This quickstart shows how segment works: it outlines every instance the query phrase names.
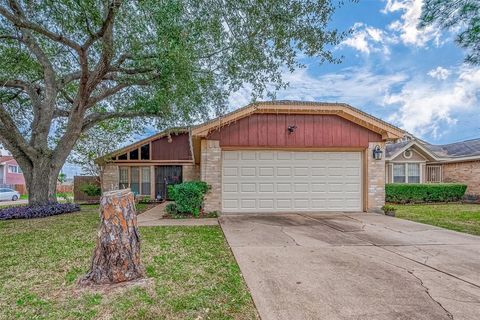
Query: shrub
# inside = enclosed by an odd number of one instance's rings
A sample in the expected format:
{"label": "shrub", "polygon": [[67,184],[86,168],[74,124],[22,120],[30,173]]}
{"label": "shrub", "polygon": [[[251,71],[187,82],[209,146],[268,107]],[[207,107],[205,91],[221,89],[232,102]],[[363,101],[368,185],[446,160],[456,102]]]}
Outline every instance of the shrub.
{"label": "shrub", "polygon": [[439,184],[388,184],[385,186],[386,196],[386,201],[394,203],[411,203],[434,202],[449,202],[461,200],[465,193],[467,186],[463,184],[446,184],[441,183]]}
{"label": "shrub", "polygon": [[180,184],[169,186],[169,196],[175,201],[176,207],[178,213],[187,214],[191,214],[195,217],[198,217],[201,209],[203,205],[204,196],[210,188],[207,183],[200,181],[188,181]]}
{"label": "shrub", "polygon": [[46,217],[56,215],[78,211],[80,210],[80,206],[76,204],[70,203],[50,203],[45,205],[31,206],[18,206],[0,210],[0,220],[17,219],[25,219]]}
{"label": "shrub", "polygon": [[165,208],[166,213],[172,216],[176,215],[178,211],[177,212],[176,204],[174,203],[168,203]]}
{"label": "shrub", "polygon": [[87,195],[92,197],[97,196],[101,196],[101,188],[97,184],[89,183],[85,183],[80,186],[80,191]]}
{"label": "shrub", "polygon": [[396,208],[394,206],[390,205],[385,205],[383,206],[382,206],[381,210],[386,214],[392,212],[396,212]]}

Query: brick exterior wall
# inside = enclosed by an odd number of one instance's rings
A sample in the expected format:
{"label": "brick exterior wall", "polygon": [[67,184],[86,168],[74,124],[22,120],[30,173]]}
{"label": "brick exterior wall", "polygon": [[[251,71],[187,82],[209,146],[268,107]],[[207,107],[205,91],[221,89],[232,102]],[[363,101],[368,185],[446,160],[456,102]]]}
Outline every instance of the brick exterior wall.
{"label": "brick exterior wall", "polygon": [[467,184],[467,189],[466,194],[480,196],[480,161],[472,161],[466,162],[452,163],[444,164],[442,170],[443,178],[443,182],[457,182]]}
{"label": "brick exterior wall", "polygon": [[367,212],[380,212],[382,207],[385,203],[385,161],[383,155],[381,160],[373,160],[373,150],[378,144],[384,152],[385,146],[384,142],[375,142],[373,143],[369,143],[369,147],[366,152],[367,152]]}
{"label": "brick exterior wall", "polygon": [[205,212],[216,211],[222,211],[221,200],[222,193],[221,189],[222,179],[222,161],[220,144],[218,140],[201,140],[201,153],[200,178],[211,186],[211,190],[205,195],[204,208]]}
{"label": "brick exterior wall", "polygon": [[102,177],[101,186],[103,192],[108,191],[117,190],[119,186],[119,170],[117,165],[113,164],[107,164],[104,168]]}
{"label": "brick exterior wall", "polygon": [[183,165],[182,171],[183,173],[183,181],[189,181],[196,180],[200,180],[200,166],[198,165]]}

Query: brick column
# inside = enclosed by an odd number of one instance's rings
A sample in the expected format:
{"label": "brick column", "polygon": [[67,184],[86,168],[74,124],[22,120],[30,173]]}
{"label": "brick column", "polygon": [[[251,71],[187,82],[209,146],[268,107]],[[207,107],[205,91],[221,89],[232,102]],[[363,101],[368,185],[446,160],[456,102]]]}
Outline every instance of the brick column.
{"label": "brick column", "polygon": [[107,191],[118,190],[119,184],[119,170],[117,165],[113,164],[106,164],[104,168],[103,169],[102,177],[101,186],[103,192]]}
{"label": "brick column", "polygon": [[193,164],[186,164],[182,166],[182,177],[183,181],[187,181],[198,180],[200,179],[200,166]]}
{"label": "brick column", "polygon": [[211,189],[205,197],[204,206],[204,210],[208,212],[213,211],[221,211],[222,207],[221,206],[222,164],[221,149],[218,140],[201,140],[201,155],[200,178],[211,186]]}
{"label": "brick column", "polygon": [[[367,151],[367,211],[372,212],[380,212],[382,207],[385,203],[385,142],[370,142]],[[383,152],[382,159],[378,160],[373,159],[373,151],[376,145],[380,146]]]}

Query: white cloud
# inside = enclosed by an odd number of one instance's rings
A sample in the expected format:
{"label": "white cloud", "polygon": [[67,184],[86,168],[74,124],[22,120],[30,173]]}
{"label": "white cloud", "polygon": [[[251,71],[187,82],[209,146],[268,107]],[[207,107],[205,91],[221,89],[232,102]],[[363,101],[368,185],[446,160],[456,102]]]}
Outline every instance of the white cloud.
{"label": "white cloud", "polygon": [[392,22],[387,28],[393,31],[399,33],[400,40],[406,45],[411,45],[421,47],[425,46],[431,39],[435,40],[436,45],[439,46],[441,33],[439,29],[432,26],[428,26],[421,29],[417,28],[420,21],[421,11],[423,3],[423,0],[387,0],[386,7],[381,11],[386,14],[398,12],[402,12],[400,19]]}
{"label": "white cloud", "polygon": [[438,80],[446,80],[450,74],[450,71],[440,66],[439,66],[436,68],[431,70],[427,73],[429,76]]}
{"label": "white cloud", "polygon": [[389,49],[387,44],[394,42],[394,39],[390,36],[386,34],[383,30],[366,25],[362,23],[355,23],[352,29],[353,29],[352,35],[341,43],[340,46],[348,46],[368,55],[372,52],[382,52],[387,55],[390,53]]}
{"label": "white cloud", "polygon": [[277,94],[280,99],[299,100],[316,100],[346,102],[358,107],[363,107],[369,104],[381,104],[385,95],[389,94],[389,90],[394,86],[400,84],[408,78],[403,74],[379,75],[365,68],[347,68],[335,73],[330,73],[315,77],[309,74],[306,69],[301,69],[284,75],[286,81],[291,85]]}
{"label": "white cloud", "polygon": [[399,107],[398,111],[393,114],[389,120],[395,122],[408,131],[420,136],[430,134],[434,137],[440,137],[442,133],[440,129],[443,125],[454,125],[459,114],[476,106],[479,103],[477,94],[480,89],[480,68],[463,67],[455,73],[455,78],[447,83],[445,82],[429,82],[424,79],[416,79],[409,82],[397,93],[386,96],[384,101],[385,105],[393,105]]}

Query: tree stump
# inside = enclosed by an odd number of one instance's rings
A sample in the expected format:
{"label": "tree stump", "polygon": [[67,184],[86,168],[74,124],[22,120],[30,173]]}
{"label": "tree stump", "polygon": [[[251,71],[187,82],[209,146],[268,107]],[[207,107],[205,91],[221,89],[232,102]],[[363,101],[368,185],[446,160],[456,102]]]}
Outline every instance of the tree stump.
{"label": "tree stump", "polygon": [[96,247],[94,251],[90,271],[79,282],[80,285],[97,285],[114,284],[138,279],[144,277],[144,269],[140,261],[140,240],[138,230],[136,213],[133,193],[128,189],[105,192],[100,201],[100,212],[101,224],[98,233]]}

